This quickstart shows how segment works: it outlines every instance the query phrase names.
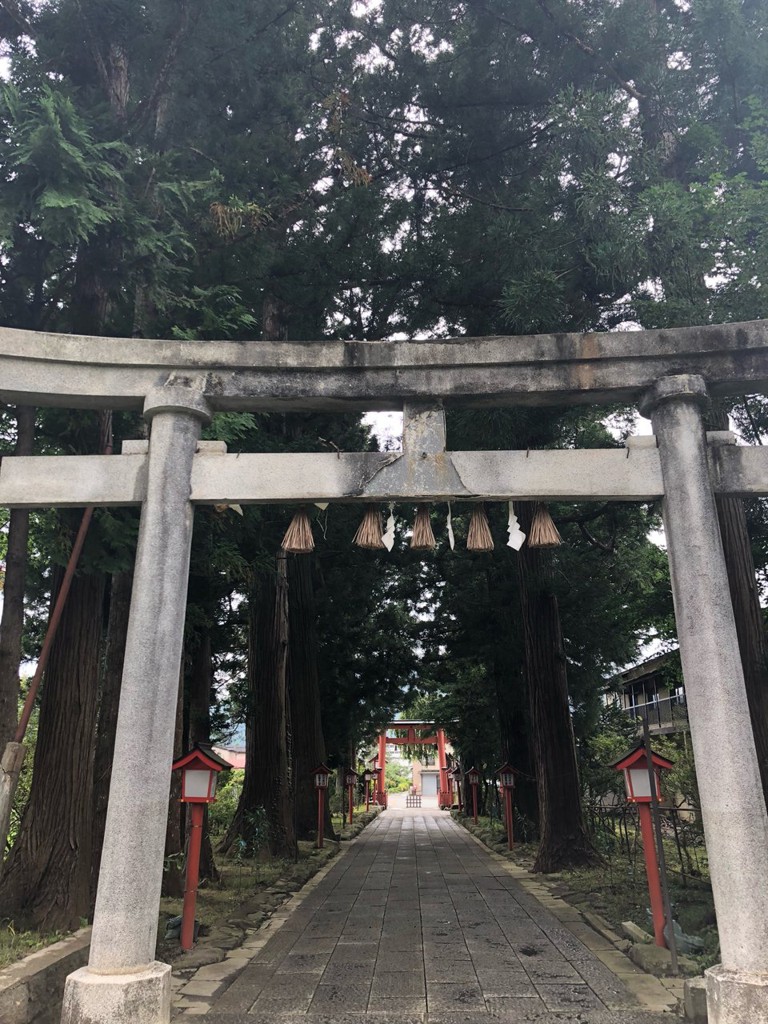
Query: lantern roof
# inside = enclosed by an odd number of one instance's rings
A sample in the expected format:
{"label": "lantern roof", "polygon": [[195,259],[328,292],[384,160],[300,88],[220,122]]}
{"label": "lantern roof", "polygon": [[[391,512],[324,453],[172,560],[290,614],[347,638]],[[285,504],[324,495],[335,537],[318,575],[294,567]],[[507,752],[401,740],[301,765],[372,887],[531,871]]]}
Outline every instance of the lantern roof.
{"label": "lantern roof", "polygon": [[209,744],[197,743],[191,750],[173,762],[171,770],[177,770],[198,763],[204,767],[218,772],[232,767],[231,763],[218,755]]}
{"label": "lantern roof", "polygon": [[476,767],[473,767],[469,769],[464,773],[468,776],[475,776],[479,777],[480,773]]}
{"label": "lantern roof", "polygon": [[515,771],[509,762],[505,762],[500,769],[497,770],[496,775],[509,774],[515,774]]}
{"label": "lantern roof", "polygon": [[357,778],[358,773],[355,769],[350,767],[350,768],[345,769],[345,775],[353,775]]}
{"label": "lantern roof", "polygon": [[[610,766],[618,771],[625,770],[632,767],[642,761],[645,761],[646,756],[646,752],[644,744],[640,743],[613,762]],[[651,750],[651,759],[654,767],[667,770],[674,766],[674,762]]]}
{"label": "lantern roof", "polygon": [[322,763],[313,770],[312,774],[325,774],[330,776],[332,774],[333,770],[324,763]]}

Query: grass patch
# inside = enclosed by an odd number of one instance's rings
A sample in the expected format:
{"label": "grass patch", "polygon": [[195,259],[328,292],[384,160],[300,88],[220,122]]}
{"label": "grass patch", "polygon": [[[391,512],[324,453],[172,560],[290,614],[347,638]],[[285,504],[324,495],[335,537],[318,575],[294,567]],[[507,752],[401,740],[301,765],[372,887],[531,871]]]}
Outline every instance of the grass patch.
{"label": "grass patch", "polygon": [[65,933],[59,932],[17,931],[11,921],[0,921],[0,969],[6,967],[31,953],[48,946],[66,937]]}

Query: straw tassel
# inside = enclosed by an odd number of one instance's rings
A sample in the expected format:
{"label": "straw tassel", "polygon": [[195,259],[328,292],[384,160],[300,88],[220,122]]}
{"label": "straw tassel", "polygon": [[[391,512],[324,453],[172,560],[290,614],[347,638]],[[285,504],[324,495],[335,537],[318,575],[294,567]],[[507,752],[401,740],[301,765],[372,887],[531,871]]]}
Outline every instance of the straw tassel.
{"label": "straw tassel", "polygon": [[531,523],[528,536],[528,543],[530,547],[543,548],[559,546],[562,542],[560,535],[549,512],[543,503],[537,503]]}
{"label": "straw tassel", "polygon": [[381,514],[378,506],[374,504],[368,504],[363,519],[355,535],[353,542],[356,546],[369,549],[382,549],[386,547],[383,539],[381,525]]}
{"label": "straw tassel", "polygon": [[474,506],[470,521],[467,539],[467,550],[488,552],[494,550],[494,544],[485,508],[482,503]]}
{"label": "straw tassel", "polygon": [[427,504],[419,504],[417,510],[410,547],[414,550],[432,550],[436,547],[436,543],[430,520],[429,507]]}
{"label": "straw tassel", "polygon": [[295,514],[284,536],[281,546],[284,551],[294,553],[308,553],[314,550],[314,541],[309,516],[305,508],[301,508]]}

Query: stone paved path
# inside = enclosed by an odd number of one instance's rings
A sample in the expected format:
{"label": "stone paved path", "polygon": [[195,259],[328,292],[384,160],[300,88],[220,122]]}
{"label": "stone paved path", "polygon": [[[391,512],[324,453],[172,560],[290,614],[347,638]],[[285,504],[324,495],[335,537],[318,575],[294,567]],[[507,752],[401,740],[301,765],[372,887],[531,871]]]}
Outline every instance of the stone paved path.
{"label": "stone paved path", "polygon": [[675,1001],[658,981],[638,972],[626,958],[584,925],[573,910],[563,903],[565,922],[539,900],[510,874],[507,864],[491,855],[443,812],[389,810],[370,826],[295,908],[232,983],[209,1000],[181,1011],[213,1024],[383,1024],[386,1020],[400,1024],[491,1024],[495,1021],[544,1024],[671,1024],[672,1015],[652,1011]]}

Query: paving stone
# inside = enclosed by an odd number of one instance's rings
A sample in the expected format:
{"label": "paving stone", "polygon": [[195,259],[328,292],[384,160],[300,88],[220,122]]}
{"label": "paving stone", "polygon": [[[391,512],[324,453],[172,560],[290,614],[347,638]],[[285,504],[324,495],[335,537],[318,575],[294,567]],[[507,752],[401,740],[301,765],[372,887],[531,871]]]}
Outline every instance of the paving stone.
{"label": "paving stone", "polygon": [[477,982],[459,983],[429,983],[427,989],[428,1011],[446,1010],[485,1009],[485,1003],[482,990]]}
{"label": "paving stone", "polygon": [[376,1024],[383,1018],[398,1022],[402,1019],[402,1015],[423,1017],[426,1013],[426,996],[417,997],[383,996],[376,997],[372,995],[367,1008],[367,1014],[373,1016]]}
{"label": "paving stone", "polygon": [[365,1011],[369,1002],[370,982],[356,982],[341,984],[319,985],[315,991],[310,1008],[312,1012],[332,1012],[337,1009],[343,1011]]}
{"label": "paving stone", "polygon": [[557,1011],[578,1008],[594,1008],[599,1009],[602,1005],[597,997],[587,985],[567,984],[537,983],[536,987],[547,1009]]}
{"label": "paving stone", "polygon": [[399,997],[422,997],[426,991],[426,987],[424,975],[419,973],[403,972],[399,973],[391,972],[380,972],[377,965],[370,993],[372,997],[384,997],[388,995]]}
{"label": "paving stone", "polygon": [[343,943],[339,942],[333,951],[329,960],[329,964],[340,964],[344,963],[348,964],[374,962],[378,949],[378,944],[370,942],[366,943]]}
{"label": "paving stone", "polygon": [[477,967],[477,977],[485,998],[493,997],[538,998],[538,993],[534,984],[521,968],[518,972],[501,971]]}
{"label": "paving stone", "polygon": [[530,1021],[536,1015],[540,1015],[546,1011],[545,1003],[534,993],[532,997],[498,996],[487,996],[486,1001],[488,1013],[493,1018],[500,1018],[507,1024]]}
{"label": "paving stone", "polygon": [[380,948],[376,960],[376,971],[409,972],[417,971],[424,973],[424,962],[420,951],[416,954],[406,951],[392,951]]}
{"label": "paving stone", "polygon": [[292,951],[285,957],[277,968],[276,975],[292,974],[296,973],[305,974],[322,974],[330,960],[331,952],[305,953],[296,953]]}

